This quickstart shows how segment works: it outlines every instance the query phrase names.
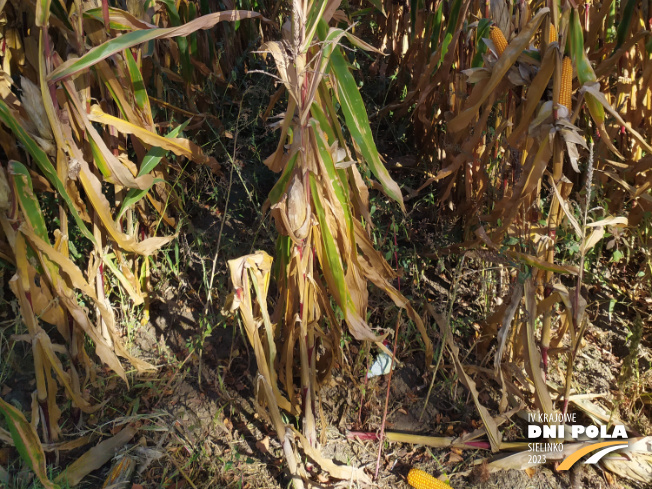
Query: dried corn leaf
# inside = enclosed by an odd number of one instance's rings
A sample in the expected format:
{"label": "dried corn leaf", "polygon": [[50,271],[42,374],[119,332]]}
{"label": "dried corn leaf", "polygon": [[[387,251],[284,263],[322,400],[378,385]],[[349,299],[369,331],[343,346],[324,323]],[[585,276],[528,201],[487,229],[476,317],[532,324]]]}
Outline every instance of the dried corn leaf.
{"label": "dried corn leaf", "polygon": [[129,426],[125,426],[119,433],[112,437],[99,443],[99,444],[89,450],[71,464],[57,477],[56,482],[62,484],[66,484],[70,486],[75,486],[80,483],[82,479],[91,472],[100,468],[114,457],[115,453],[132,439],[137,432],[136,428]]}
{"label": "dried corn leaf", "polygon": [[535,387],[535,402],[540,411],[547,415],[551,415],[553,411],[552,401],[541,369],[542,361],[541,356],[537,347],[534,335],[537,316],[537,308],[535,295],[536,291],[532,278],[528,278],[524,285],[525,307],[527,316],[524,329],[522,328],[527,355],[525,363],[526,370]]}
{"label": "dried corn leaf", "polygon": [[23,460],[36,475],[45,489],[58,489],[58,486],[49,480],[47,473],[45,455],[36,431],[32,425],[28,422],[20,411],[0,398],[0,411],[4,417],[12,437],[13,443]]}
{"label": "dried corn leaf", "polygon": [[427,304],[430,313],[435,319],[443,335],[455,367],[455,369],[463,384],[469,389],[479,414],[486,430],[490,443],[492,452],[499,452],[501,443],[501,434],[495,421],[488,411],[480,402],[476,384],[465,371],[459,359],[459,350],[453,339],[453,334],[447,321],[444,317],[437,313],[431,305]]}
{"label": "dried corn leaf", "polygon": [[620,450],[615,454],[610,454],[601,459],[601,464],[608,470],[621,477],[636,481],[643,483],[649,483],[652,479],[652,455],[651,451],[652,443],[652,436],[645,437],[633,438],[628,440],[628,447]]}
{"label": "dried corn leaf", "polygon": [[88,116],[91,121],[111,126],[125,134],[132,134],[142,141],[143,143],[170,151],[179,156],[184,156],[200,164],[208,165],[213,171],[217,171],[221,168],[214,158],[206,156],[199,147],[187,139],[172,137],[164,137],[149,131],[140,126],[105,113],[101,109],[98,105],[93,105]]}
{"label": "dried corn leaf", "polygon": [[493,67],[492,72],[492,76],[482,91],[482,95],[475,101],[474,105],[470,106],[448,123],[448,130],[456,133],[465,129],[477,114],[480,108],[485,101],[494,91],[521,54],[529,45],[532,39],[538,30],[545,17],[549,12],[549,8],[541,8],[527,25],[508,45],[503,54]]}

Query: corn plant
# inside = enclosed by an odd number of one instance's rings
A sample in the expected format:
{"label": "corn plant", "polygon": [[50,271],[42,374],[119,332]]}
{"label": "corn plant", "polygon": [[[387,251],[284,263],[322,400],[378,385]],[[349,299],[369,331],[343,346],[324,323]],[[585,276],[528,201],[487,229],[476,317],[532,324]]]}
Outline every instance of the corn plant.
{"label": "corn plant", "polygon": [[[266,200],[278,230],[275,270],[278,289],[277,305],[271,314],[265,313],[264,296],[259,302],[264,326],[264,355],[257,356],[259,369],[265,378],[265,384],[274,394],[274,400],[266,399],[272,413],[275,405],[290,413],[301,416],[303,423],[302,448],[313,452],[318,448],[319,387],[329,376],[335,361],[340,360],[341,316],[354,339],[373,342],[386,351],[382,341],[386,334],[379,328],[374,329],[367,321],[368,281],[385,291],[396,305],[405,309],[422,336],[427,364],[432,360],[432,346],[422,320],[406,299],[391,283],[396,275],[380,253],[374,249],[367,230],[372,225],[369,209],[369,192],[359,166],[365,164],[386,195],[404,209],[400,187],[391,178],[381,160],[372,137],[366,111],[343,47],[345,41],[364,50],[377,51],[345,29],[328,26],[340,2],[292,2],[292,21],[283,27],[284,40],[264,43],[261,50],[272,55],[276,64],[278,78],[287,93],[287,107],[279,125],[281,134],[277,149],[265,162],[269,168],[282,174]],[[235,279],[234,299],[238,304],[244,290]],[[337,477],[332,464],[325,469]],[[300,385],[294,383],[295,372],[299,373]],[[258,341],[256,331],[250,340],[255,345]],[[282,442],[284,432],[277,427]],[[277,387],[280,382],[286,394]],[[345,129],[352,140],[347,141]],[[300,358],[295,359],[295,348]]]}
{"label": "corn plant", "polygon": [[[9,160],[0,165],[0,256],[16,268],[10,286],[17,299],[33,353],[36,387],[32,410],[39,417],[31,422],[43,427],[42,440],[48,444],[60,438],[58,396],[63,389],[75,407],[89,414],[98,409],[84,393],[96,373],[85,342],[89,337],[99,360],[127,383],[127,372],[120,359],[125,358],[139,373],[153,367],[131,354],[125,345],[110,303],[111,283],[116,283],[136,306],[145,303],[148,257],[175,236],[156,236],[157,220],[175,226],[175,218],[166,211],[167,177],[173,167],[165,156],[170,153],[219,171],[219,164],[193,143],[178,135],[185,125],[177,126],[166,134],[158,134],[142,72],[145,43],[188,36],[226,20],[231,21],[261,16],[252,12],[232,11],[212,13],[176,27],[160,28],[117,8],[83,9],[78,1],[66,5],[57,0],[28,3],[14,1],[2,2],[2,13],[9,21],[2,24],[4,51],[0,81],[0,143]],[[22,430],[28,454],[38,453],[37,438]],[[27,457],[28,464],[43,482],[41,462]],[[43,208],[42,194],[54,195],[55,208]],[[14,421],[18,418],[6,407],[3,412]]]}
{"label": "corn plant", "polygon": [[[510,155],[517,158],[511,165],[520,167],[520,177],[513,182],[513,189],[504,189],[504,197],[495,203],[492,212],[483,218],[491,232],[480,236],[479,242],[498,250],[494,243],[502,241],[504,236],[514,237],[525,236],[533,255],[512,251],[508,253],[530,269],[532,278],[525,282],[525,307],[527,314],[521,345],[526,353],[525,366],[536,387],[534,404],[545,413],[554,410],[545,380],[551,336],[552,307],[556,301],[564,302],[567,312],[565,322],[558,328],[554,343],[559,346],[567,332],[571,335],[563,413],[567,408],[574,360],[586,325],[584,314],[586,303],[580,296],[585,254],[603,238],[605,225],[628,225],[628,219],[623,216],[608,216],[595,222],[588,222],[594,162],[604,171],[606,165],[589,153],[583,218],[580,226],[567,200],[572,190],[572,182],[565,174],[579,173],[580,150],[590,147],[576,122],[591,123],[600,137],[598,150],[604,159],[609,152],[623,158],[612,142],[613,129],[606,127],[605,111],[609,112],[631,136],[634,147],[629,149],[632,157],[651,148],[642,135],[626,124],[607,99],[584,48],[584,31],[578,10],[567,6],[560,11],[554,1],[552,10],[541,9],[530,18],[527,12],[521,12],[519,33],[507,45],[503,33],[517,30],[518,25],[493,26],[488,44],[491,53],[485,57],[485,66],[467,70],[468,80],[476,84],[457,116],[450,121],[448,128],[458,140],[469,124],[475,124],[472,138],[482,132],[494,102],[491,92],[506,88],[508,92],[503,114],[516,114],[511,130],[500,120],[491,145],[505,145],[505,160]],[[580,267],[554,263],[557,230],[565,217],[580,240]],[[474,171],[465,173],[466,197],[482,198],[483,177]],[[542,220],[538,202],[544,201],[542,179],[547,174],[552,195],[546,221]],[[530,79],[525,107],[518,108],[509,94]],[[573,291],[555,283],[555,274],[577,275],[577,285]],[[539,355],[535,338],[535,323],[538,315],[543,315]],[[572,100],[572,80],[575,72],[580,86],[578,102]],[[444,177],[458,172],[458,158],[438,176]],[[555,291],[537,304],[537,288],[543,293],[544,286]],[[539,30],[539,52],[532,52],[529,46]],[[541,67],[533,69],[528,60],[534,56],[541,60]],[[474,157],[481,162],[489,157],[486,151]],[[507,321],[503,326],[503,342],[509,330]],[[618,43],[608,63],[619,55]],[[546,100],[546,93],[551,93],[553,100]],[[582,112],[582,96],[587,110]],[[496,365],[500,363],[502,357],[496,356]],[[539,367],[543,363],[543,376]]]}
{"label": "corn plant", "polygon": [[[650,117],[652,64],[648,4],[633,1],[590,3],[546,1],[521,2],[460,0],[402,4],[386,1],[372,13],[378,25],[376,40],[392,50],[392,59],[384,65],[382,56],[371,67],[399,83],[379,117],[411,115],[416,140],[430,174],[416,193],[437,183],[440,202],[447,203],[466,219],[464,248],[483,249],[482,259],[510,266],[513,279],[511,298],[486,322],[485,345],[497,337],[495,378],[504,385],[501,411],[507,408],[507,389],[516,393],[507,361],[520,363],[536,388],[534,396],[521,392],[521,399],[544,412],[567,409],[573,366],[586,324],[586,301],[580,293],[591,250],[600,244],[609,226],[634,229],[651,207],[648,179],[652,132]],[[546,383],[551,350],[554,357],[566,356],[567,373],[562,404],[554,403]],[[560,237],[565,230],[578,244],[577,261],[559,255]],[[609,209],[590,207],[591,188],[580,180],[597,182]],[[561,276],[574,279],[576,286],[568,289],[561,284]]]}

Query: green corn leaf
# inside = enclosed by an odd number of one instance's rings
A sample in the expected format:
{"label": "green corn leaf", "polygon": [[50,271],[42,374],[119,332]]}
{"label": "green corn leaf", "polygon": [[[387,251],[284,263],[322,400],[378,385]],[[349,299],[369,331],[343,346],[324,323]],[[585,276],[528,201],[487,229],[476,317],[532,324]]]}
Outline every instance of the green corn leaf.
{"label": "green corn leaf", "polygon": [[88,229],[74,206],[72,200],[58,176],[56,170],[50,161],[47,155],[40,147],[27,133],[13,116],[4,101],[0,100],[0,121],[6,124],[30,154],[41,171],[50,183],[57,191],[66,204],[79,229],[85,237],[89,239],[92,243],[96,244],[94,236]]}
{"label": "green corn leaf", "polygon": [[629,31],[633,19],[633,15],[635,7],[638,2],[637,0],[628,0],[625,6],[623,11],[623,15],[617,28],[616,37],[616,44],[614,48],[614,53],[622,46]]}
{"label": "green corn leaf", "polygon": [[399,186],[391,177],[380,159],[372,134],[364,103],[357,87],[355,80],[339,47],[333,50],[331,58],[331,69],[337,89],[337,96],[344,114],[348,130],[375,177],[379,180],[386,194],[400,204],[401,210],[406,211]]}
{"label": "green corn leaf", "polygon": [[[156,28],[156,26],[145,22],[135,17],[131,14],[123,10],[111,7],[108,8],[110,29],[123,31],[124,30],[130,31],[140,29],[147,29]],[[83,13],[84,18],[95,20],[104,24],[104,15],[102,7],[87,10]]]}
{"label": "green corn leaf", "polygon": [[53,0],[50,9],[52,14],[53,14],[64,23],[65,27],[73,31],[73,27],[70,20],[68,13],[65,8],[61,3],[61,0]]}
{"label": "green corn leaf", "polygon": [[131,79],[135,100],[138,107],[142,110],[146,105],[148,100],[148,96],[141,73],[130,49],[125,49],[125,58],[127,62],[127,68]]}
{"label": "green corn leaf", "polygon": [[331,145],[337,141],[335,133],[329,123],[326,115],[320,106],[317,102],[313,102],[311,109],[311,115],[318,121],[321,128],[326,134],[328,139],[328,144]]}
{"label": "green corn leaf", "polygon": [[386,17],[387,17],[386,11],[384,10],[384,6],[382,0],[369,0],[370,3],[379,11]]}
{"label": "green corn leaf", "polygon": [[[143,159],[138,175],[139,177],[148,174],[156,167],[167,152],[163,149],[159,147],[152,147]],[[174,138],[188,126],[190,119],[174,128],[169,133],[164,136],[167,138]]]}
{"label": "green corn leaf", "polygon": [[109,178],[111,177],[111,172],[107,163],[102,153],[95,140],[90,136],[87,141],[90,143],[91,151],[94,160],[98,168],[104,177]]}
{"label": "green corn leaf", "polygon": [[70,59],[49,74],[47,78],[50,83],[60,80],[92,66],[98,62],[116,53],[143,43],[157,39],[164,39],[188,35],[199,30],[208,29],[223,21],[232,21],[244,19],[262,18],[261,14],[249,11],[229,10],[202,16],[186,24],[177,27],[148,29],[128,32],[120,36],[95,47],[79,58]]}
{"label": "green corn leaf", "polygon": [[309,46],[317,30],[323,15],[325,9],[328,2],[325,0],[319,0],[312,3],[311,7],[309,11],[307,20],[306,25],[311,27],[306,29],[307,33],[304,40],[304,46]]}
{"label": "green corn leaf", "polygon": [[144,189],[139,189],[133,188],[129,190],[122,203],[116,220],[119,220],[130,207],[145,197],[153,185],[157,183],[165,182],[165,179],[155,178],[150,186]]}
{"label": "green corn leaf", "polygon": [[[190,44],[189,49],[191,57],[196,57],[198,53],[198,49],[197,34],[193,33],[189,36]],[[191,2],[188,6],[188,20],[193,20],[197,17],[197,13],[196,4]]]}
{"label": "green corn leaf", "polygon": [[459,16],[462,6],[462,0],[455,0],[451,8],[449,20],[447,25],[446,34],[442,44],[441,57],[438,63],[438,67],[443,61],[447,53],[448,49],[456,30]]}
{"label": "green corn leaf", "polygon": [[476,29],[476,38],[475,47],[476,51],[472,61],[472,67],[482,67],[484,62],[483,58],[483,54],[487,52],[487,47],[483,40],[490,36],[491,23],[490,19],[483,18],[479,20],[478,26]]}
{"label": "green corn leaf", "polygon": [[[573,9],[571,16],[570,28],[571,48],[572,56],[574,60],[578,78],[581,84],[592,83],[597,82],[597,78],[584,49],[584,44],[583,31],[581,26],[577,9]],[[590,93],[585,93],[585,100],[591,116],[595,122],[599,127],[604,124],[605,116],[604,108],[600,102]]]}
{"label": "green corn leaf", "polygon": [[289,236],[279,235],[275,246],[276,250],[275,254],[276,258],[273,262],[272,269],[272,274],[274,278],[280,285],[282,282],[284,287],[287,282],[287,275],[285,272],[285,268],[290,261],[292,246],[292,241]]}
{"label": "green corn leaf", "polygon": [[[138,175],[138,177],[148,174],[158,165],[167,152],[167,151],[159,147],[153,147],[148,152],[143,159]],[[120,219],[126,210],[140,200],[149,192],[151,185],[145,189],[138,189],[134,188],[130,189],[122,203],[117,219]],[[189,124],[189,120],[170,131],[165,137],[168,138],[175,138]],[[165,182],[161,179],[154,179],[152,185],[159,182]]]}
{"label": "green corn leaf", "polygon": [[285,191],[291,175],[296,163],[297,159],[299,153],[297,151],[289,160],[281,176],[276,183],[272,189],[269,194],[268,199],[271,205],[278,203]]}
{"label": "green corn leaf", "polygon": [[442,23],[443,15],[443,9],[444,1],[440,2],[433,19],[433,24],[430,42],[428,55],[430,56],[436,49],[439,43],[439,39],[441,32]]}
{"label": "green corn leaf", "polygon": [[0,411],[4,417],[12,437],[15,446],[19,454],[23,460],[36,475],[45,489],[58,489],[59,486],[50,481],[47,475],[45,456],[41,443],[35,430],[20,411],[0,398]]}
{"label": "green corn leaf", "polygon": [[49,242],[47,228],[37,199],[33,191],[32,181],[28,169],[21,163],[13,160],[9,162],[9,170],[13,177],[18,200],[26,218],[29,222],[38,236],[45,241]]}
{"label": "green corn leaf", "polygon": [[336,196],[344,213],[348,235],[354,244],[355,238],[351,213],[350,211],[348,197],[345,193],[342,184],[338,175],[330,152],[323,139],[318,123],[313,119],[311,123],[317,144],[318,151],[334,190]]}
{"label": "green corn leaf", "polygon": [[[36,235],[44,241],[49,244],[50,242],[46,225],[40,205],[34,191],[32,181],[28,169],[21,163],[10,159],[8,167],[9,172],[13,179],[15,191],[19,204],[24,216]],[[31,262],[39,273],[43,273],[43,269],[37,254],[30,244],[27,244],[27,253]],[[48,261],[46,262],[51,267],[52,271],[56,273],[56,266]]]}
{"label": "green corn leaf", "polygon": [[47,26],[49,18],[50,12],[51,0],[37,0],[36,2],[35,25],[38,27]]}
{"label": "green corn leaf", "polygon": [[348,302],[350,301],[342,264],[340,258],[339,250],[336,244],[327,222],[324,209],[320,199],[314,175],[311,172],[309,176],[313,204],[319,221],[322,238],[322,242],[329,270],[332,275],[336,285],[338,294],[339,305],[346,314]]}
{"label": "green corn leaf", "polygon": [[[193,72],[192,64],[191,64],[189,51],[188,38],[179,36],[175,39],[179,50],[179,55],[181,62],[181,72],[183,79],[187,82],[191,81]],[[172,26],[176,27],[181,25],[181,19],[177,9],[175,0],[159,0],[167,7],[168,13]]]}

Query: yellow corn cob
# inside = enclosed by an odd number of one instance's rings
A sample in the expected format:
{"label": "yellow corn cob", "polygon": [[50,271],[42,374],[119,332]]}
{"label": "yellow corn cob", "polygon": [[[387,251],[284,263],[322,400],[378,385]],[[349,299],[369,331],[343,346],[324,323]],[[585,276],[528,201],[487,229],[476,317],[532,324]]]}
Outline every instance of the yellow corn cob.
{"label": "yellow corn cob", "polygon": [[450,489],[451,486],[421,470],[412,468],[409,472],[407,478],[408,484],[416,489]]}
{"label": "yellow corn cob", "polygon": [[560,105],[564,105],[571,112],[572,100],[571,96],[572,94],[572,78],[573,70],[570,57],[565,56],[562,64],[561,85],[558,103]]}
{"label": "yellow corn cob", "polygon": [[490,38],[494,45],[496,49],[498,57],[502,55],[504,51],[507,46],[507,42],[501,29],[493,25],[490,32]]}
{"label": "yellow corn cob", "polygon": [[551,23],[550,26],[548,43],[550,43],[558,41],[558,34],[554,24]]}

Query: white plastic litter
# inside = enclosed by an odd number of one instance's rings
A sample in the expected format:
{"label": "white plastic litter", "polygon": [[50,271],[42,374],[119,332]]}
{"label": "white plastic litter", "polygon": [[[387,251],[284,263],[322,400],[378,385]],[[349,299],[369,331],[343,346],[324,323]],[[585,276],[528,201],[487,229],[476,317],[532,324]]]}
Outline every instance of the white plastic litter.
{"label": "white plastic litter", "polygon": [[381,351],[376,358],[374,362],[370,368],[367,377],[368,379],[379,376],[388,374],[391,369],[391,356],[386,353]]}

